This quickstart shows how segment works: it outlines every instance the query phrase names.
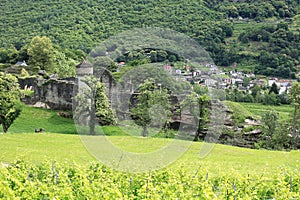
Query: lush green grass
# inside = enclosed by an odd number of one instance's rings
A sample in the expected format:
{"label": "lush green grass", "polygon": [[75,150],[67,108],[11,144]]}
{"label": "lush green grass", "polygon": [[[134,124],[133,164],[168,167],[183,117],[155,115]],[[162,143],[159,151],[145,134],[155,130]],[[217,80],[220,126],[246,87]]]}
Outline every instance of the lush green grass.
{"label": "lush green grass", "polygon": [[[87,150],[82,141],[82,137],[77,134],[65,134],[68,133],[76,133],[76,129],[71,119],[64,119],[57,115],[58,112],[28,107],[25,106],[21,115],[12,126],[8,134],[0,134],[0,162],[12,162],[20,157],[27,162],[42,162],[46,160],[71,163],[74,162],[80,165],[85,165],[96,160]],[[200,153],[204,143],[191,143],[189,150],[176,162],[169,167],[176,167],[179,163],[183,163],[185,168],[195,171],[199,168],[206,168],[208,172],[217,175],[221,173],[230,174],[233,172],[244,174],[250,173],[271,173],[284,166],[292,169],[298,167],[300,155],[299,151],[286,152],[245,149],[236,147],[220,145],[214,145],[211,152],[205,158],[200,158]],[[128,126],[124,124],[124,126],[119,126],[98,127],[97,131],[104,131],[109,141],[115,146],[127,152],[142,153],[146,153],[153,152],[166,146],[172,139],[154,138],[142,138],[138,136],[141,130],[133,125]],[[259,104],[242,103],[237,107],[234,103],[234,108],[241,111],[244,116],[261,115],[269,109],[275,109],[282,118],[287,118],[293,109],[292,106],[266,106]],[[44,127],[47,133],[34,133],[34,128],[40,128]],[[182,141],[182,143],[187,143],[190,141]],[[102,136],[94,136],[97,142],[96,138]],[[133,133],[128,134],[131,130]]]}
{"label": "lush green grass", "polygon": [[40,133],[20,133],[16,134],[0,134],[0,147],[1,151],[0,160],[3,162],[9,162],[13,161],[17,159],[22,159],[26,161],[35,162],[40,162],[46,160],[56,160],[61,162],[65,161],[70,162],[74,161],[78,163],[83,164],[94,159],[89,155],[89,154],[82,144],[78,135],[68,134],[41,133]]}
{"label": "lush green grass", "polygon": [[[224,174],[230,174],[234,172],[242,174],[269,174],[277,170],[281,167],[291,168],[292,169],[297,167],[299,163],[300,151],[285,152],[247,149],[216,144],[205,158],[200,158],[200,152],[204,143],[196,142],[192,142],[186,153],[176,162],[171,165],[171,168],[176,167],[179,163],[183,163],[184,167],[194,172],[199,168],[204,168],[213,175]],[[53,161],[71,163],[75,162],[80,165],[86,165],[95,160],[86,149],[78,135],[66,134],[42,133],[43,134],[33,133],[22,134],[4,134],[0,135],[0,162],[11,162],[19,158],[29,162],[40,163],[46,160]],[[147,138],[123,136],[109,136],[108,138],[111,143],[127,152],[142,153],[148,153],[162,148],[171,141],[170,139],[154,138]],[[189,141],[181,141],[186,144]]]}
{"label": "lush green grass", "polygon": [[22,111],[20,115],[14,122],[11,126],[8,131],[11,133],[33,133],[35,128],[44,128],[46,132],[61,133],[72,134],[76,133],[76,129],[74,123],[72,119],[63,118],[59,116],[57,111],[48,110],[40,108],[35,108],[27,106],[23,106]]}
{"label": "lush green grass", "polygon": [[228,101],[227,102],[226,100],[225,105],[229,107],[229,108],[233,113],[233,114],[245,119],[248,118],[257,118],[257,116],[250,111],[241,104],[236,102]]}
{"label": "lush green grass", "polygon": [[287,105],[275,106],[265,105],[253,103],[240,103],[241,105],[252,113],[259,116],[263,116],[265,112],[272,110],[276,111],[279,115],[279,119],[282,120],[289,120],[293,111],[293,106],[291,105]]}

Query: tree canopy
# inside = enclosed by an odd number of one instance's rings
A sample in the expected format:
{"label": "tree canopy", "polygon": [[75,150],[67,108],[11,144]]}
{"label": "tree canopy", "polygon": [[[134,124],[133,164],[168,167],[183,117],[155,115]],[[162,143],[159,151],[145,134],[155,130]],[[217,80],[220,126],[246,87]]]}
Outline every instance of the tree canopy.
{"label": "tree canopy", "polygon": [[32,66],[37,67],[43,70],[46,70],[50,72],[54,71],[53,65],[55,57],[54,56],[54,49],[51,41],[48,37],[42,36],[44,37],[35,36],[29,44],[27,52],[29,57],[29,62]]}
{"label": "tree canopy", "polygon": [[[221,1],[209,0],[198,1],[158,0],[149,1],[135,0],[128,2],[111,0],[105,1],[95,0],[73,1],[61,1],[55,0],[50,3],[46,1],[27,1],[25,5],[22,0],[10,1],[5,0],[0,5],[2,12],[0,20],[3,24],[0,28],[0,63],[14,63],[18,60],[28,60],[26,53],[27,47],[35,36],[46,36],[53,42],[53,46],[68,57],[80,62],[82,58],[101,42],[117,33],[135,28],[152,27],[168,28],[185,34],[195,40],[208,51],[216,64],[220,66],[230,66],[235,62],[242,68],[250,69],[257,74],[290,78],[295,78],[300,57],[298,48],[299,44],[299,19],[300,7],[299,1],[295,0],[286,1],[282,0],[264,0],[237,1],[225,0]],[[166,60],[166,55],[158,50],[151,53],[150,58],[146,58],[142,62]],[[31,54],[29,59],[32,64],[42,68],[50,66],[47,62],[53,59],[46,58],[43,62],[37,55],[37,60],[33,59]],[[174,54],[167,59],[174,60]],[[117,44],[112,44],[109,49],[113,48]],[[114,72],[116,66],[110,66]],[[28,46],[30,55],[31,50]]]}
{"label": "tree canopy", "polygon": [[107,98],[105,94],[105,88],[102,83],[101,84],[95,77],[89,76],[81,79],[81,81],[78,93],[75,98],[74,121],[79,125],[89,126],[89,135],[95,135],[95,125],[110,125],[116,122],[113,112],[110,106]]}
{"label": "tree canopy", "polygon": [[182,109],[187,109],[194,119],[194,122],[197,123],[197,130],[195,134],[194,141],[198,141],[200,139],[199,137],[200,135],[204,130],[207,126],[207,124],[209,121],[209,111],[210,97],[205,93],[201,95],[200,95],[195,92],[193,92],[189,95],[188,95],[182,103]]}
{"label": "tree canopy", "polygon": [[294,105],[293,120],[293,134],[296,135],[299,140],[300,140],[299,129],[300,131],[300,84],[299,82],[295,82],[292,86],[290,90],[290,97]]}
{"label": "tree canopy", "polygon": [[21,94],[17,80],[13,75],[7,74],[0,72],[0,123],[2,126],[4,132],[7,132],[8,129],[13,122],[18,116],[20,114],[21,110],[20,96]]}
{"label": "tree canopy", "polygon": [[142,136],[145,137],[148,135],[148,129],[149,125],[155,126],[159,126],[161,129],[165,124],[169,122],[171,114],[170,107],[171,109],[170,99],[170,95],[167,90],[160,85],[158,86],[152,78],[146,80],[139,86],[136,102],[133,102],[130,109],[131,115],[137,125],[141,126],[143,129]]}

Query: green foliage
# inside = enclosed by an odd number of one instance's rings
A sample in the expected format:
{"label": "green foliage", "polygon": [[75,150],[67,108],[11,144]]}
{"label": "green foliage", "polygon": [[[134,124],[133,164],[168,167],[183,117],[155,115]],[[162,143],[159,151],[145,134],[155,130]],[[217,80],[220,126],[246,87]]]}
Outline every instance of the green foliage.
{"label": "green foliage", "polygon": [[132,66],[124,66],[123,68],[122,66],[118,72],[113,72],[112,75],[113,79],[117,81],[118,81],[127,73],[134,69],[134,67]]}
{"label": "green foliage", "polygon": [[24,89],[19,91],[21,91],[21,96],[24,97],[33,97],[34,96],[34,92],[31,87],[29,87],[26,85]]}
{"label": "green foliage", "polygon": [[234,102],[228,101],[226,101],[226,106],[228,106],[229,110],[231,110],[233,114],[232,113],[232,117],[231,117],[236,127],[244,123],[245,119],[258,119],[258,116],[255,115],[243,106],[242,104]]}
{"label": "green foliage", "polygon": [[[193,0],[188,2],[175,0],[147,1],[134,0],[130,2],[121,2],[110,0],[105,2],[88,0],[75,2],[63,1],[56,1],[52,4],[48,4],[47,1],[30,1],[25,4],[18,0],[13,2],[7,1],[1,5],[2,14],[0,20],[6,26],[0,26],[0,42],[1,46],[0,53],[0,63],[14,63],[18,60],[28,60],[27,47],[33,36],[44,35],[51,39],[56,49],[64,53],[66,57],[80,62],[87,53],[102,41],[113,35],[125,30],[152,26],[172,29],[190,36],[202,45],[210,54],[217,65],[229,66],[236,62],[241,66],[251,70],[255,69],[256,74],[261,74],[294,78],[297,64],[299,64],[299,34],[297,30],[298,20],[296,16],[299,12],[299,2],[295,1],[272,0],[268,1],[207,1],[199,1]],[[172,63],[179,58],[160,49],[150,51],[150,56],[128,61],[134,66],[151,62],[156,62],[168,60]],[[111,50],[119,44],[110,44],[107,48]],[[44,69],[43,63],[31,62]],[[115,66],[111,66],[111,72],[116,71]],[[294,17],[292,20],[285,19]],[[238,17],[244,18],[240,21]],[[245,27],[250,27],[248,31]]]}
{"label": "green foliage", "polygon": [[85,84],[85,86],[81,86],[78,93],[75,98],[76,106],[74,112],[74,119],[77,124],[82,125],[87,125],[89,128],[89,132],[91,135],[95,135],[95,127],[98,121],[100,125],[107,125],[115,123],[115,119],[112,110],[109,105],[108,100],[105,94],[105,89],[102,83],[99,82],[97,78],[91,76],[87,76],[82,79],[80,84]]}
{"label": "green foliage", "polygon": [[17,61],[18,53],[17,49],[14,46],[10,45],[9,48],[5,49],[4,48],[0,48],[0,63],[8,63],[13,64]]}
{"label": "green foliage", "polygon": [[20,94],[21,94],[18,83],[17,79],[13,75],[7,74],[0,72],[0,123],[3,127],[3,131],[6,133],[8,129],[14,121],[19,115],[21,111],[20,104]]}
{"label": "green foliage", "polygon": [[226,94],[226,99],[230,101],[238,102],[253,103],[261,103],[264,105],[274,105],[278,106],[282,104],[290,104],[290,99],[286,91],[281,94],[277,94],[279,93],[279,89],[278,89],[276,84],[273,84],[271,88],[269,89],[264,88],[264,89],[257,85],[251,88],[251,93],[248,91],[240,91],[238,88],[234,87],[234,89],[227,89],[225,90]]}
{"label": "green foliage", "polygon": [[22,68],[20,75],[20,77],[24,78],[29,77],[29,74],[26,69]]}
{"label": "green foliage", "polygon": [[64,53],[60,52],[56,50],[54,50],[54,60],[53,64],[54,64],[55,71],[60,78],[73,77],[76,75],[76,70],[75,65],[76,67],[76,61],[70,58],[67,58]]}
{"label": "green foliage", "polygon": [[237,173],[233,173],[229,175],[211,176],[205,168],[201,167],[195,172],[192,173],[184,168],[184,163],[179,163],[176,169],[166,169],[145,174],[132,174],[115,171],[99,163],[92,163],[86,167],[75,165],[71,166],[55,162],[47,162],[37,165],[24,163],[26,162],[19,160],[7,166],[0,168],[0,180],[3,184],[0,185],[0,197],[6,199],[27,199],[31,198],[36,199],[109,199],[298,199],[300,195],[299,186],[299,173],[298,169],[288,170],[285,168],[268,177],[254,174],[242,175]]}
{"label": "green foliage", "polygon": [[55,58],[54,55],[54,49],[51,41],[48,37],[44,36],[43,37],[35,36],[31,41],[28,47],[27,54],[28,52],[29,58],[29,64],[35,67],[39,67],[39,68],[47,71],[48,72],[53,72],[54,68],[53,63]]}
{"label": "green foliage", "polygon": [[107,70],[111,72],[116,72],[116,71],[118,67],[115,62],[108,57],[106,56],[98,56],[94,58],[93,59],[92,61],[94,69],[97,72],[98,71],[102,72],[103,70]]}
{"label": "green foliage", "polygon": [[160,89],[156,84],[155,79],[147,79],[139,86],[138,93],[136,100],[138,102],[132,104],[130,110],[132,118],[135,120],[136,124],[143,127],[142,136],[146,137],[148,134],[147,129],[150,124],[153,126],[165,127],[165,124],[168,124],[170,119],[171,114],[170,107],[171,109],[170,100],[170,96],[168,92],[164,87],[160,85]]}
{"label": "green foliage", "polygon": [[[210,23],[205,24],[200,22],[221,18],[221,14],[214,11],[206,7],[202,1],[184,2],[179,2],[175,0],[169,1],[155,1],[143,2],[136,0],[130,2],[126,2],[106,1],[108,2],[86,0],[85,2],[78,2],[56,1],[55,4],[49,4],[45,1],[38,1],[40,2],[31,1],[21,6],[22,1],[18,1],[12,6],[9,1],[1,6],[4,12],[1,21],[5,20],[7,26],[14,27],[13,29],[0,28],[1,38],[0,43],[5,45],[8,44],[13,44],[19,48],[30,40],[32,35],[47,35],[55,43],[65,48],[80,49],[87,53],[91,48],[104,39],[120,31],[138,27],[153,26],[170,28],[182,32],[186,32],[191,35],[204,27],[209,27]],[[210,35],[205,32],[201,37]],[[13,23],[16,19],[19,23]],[[75,16],[74,13],[81,13]],[[191,14],[201,12],[201,14]],[[22,16],[17,15],[22,12]]]}
{"label": "green foliage", "polygon": [[174,81],[174,77],[170,75],[167,71],[163,70],[161,70],[163,64],[161,63],[153,63],[149,64],[146,64],[139,67],[135,67],[129,66],[121,67],[120,72],[117,72],[113,73],[113,77],[121,84],[119,85],[123,85],[129,82],[132,83],[133,86],[138,87],[141,82],[142,81],[147,79],[150,78],[154,79],[155,83],[160,84],[164,87],[171,91],[172,91],[173,94],[181,94],[191,90],[191,86],[192,85],[187,82],[181,81]]}
{"label": "green foliage", "polygon": [[294,106],[293,117],[293,135],[296,137],[300,139],[299,133],[300,127],[300,92],[300,83],[298,82],[294,82],[290,90],[290,95],[291,101],[292,101]]}
{"label": "green foliage", "polygon": [[290,128],[288,123],[279,123],[278,120],[278,115],[275,111],[271,110],[271,111],[266,112],[262,119],[263,125],[263,133],[261,137],[261,140],[257,143],[257,147],[261,148],[272,149],[280,150],[287,149],[291,149],[296,147],[292,144],[292,141],[297,138],[294,138],[290,135],[289,130]]}
{"label": "green foliage", "polygon": [[274,93],[275,94],[279,94],[279,90],[278,87],[275,82],[274,82],[271,87],[269,91],[269,94]]}
{"label": "green foliage", "polygon": [[265,94],[263,100],[263,104],[266,105],[275,105],[279,106],[280,104],[280,100],[279,95],[276,95],[276,94],[272,92],[273,93],[267,94]]}
{"label": "green foliage", "polygon": [[107,97],[105,93],[105,89],[104,84],[100,83],[97,83],[96,93],[94,98],[95,98],[96,116],[100,125],[112,125],[116,124],[116,120],[114,116],[114,114],[109,104],[108,98]]}
{"label": "green foliage", "polygon": [[196,84],[193,86],[193,90],[196,94],[201,95],[203,95],[208,93],[208,87],[199,85],[200,84]]}
{"label": "green foliage", "polygon": [[250,29],[240,34],[239,38],[242,42],[246,43],[255,42],[265,42],[265,45],[261,46],[259,50],[259,56],[252,58],[259,61],[259,65],[255,69],[256,74],[263,74],[269,76],[275,76],[287,78],[295,78],[294,72],[297,70],[294,68],[299,62],[299,51],[297,50],[300,39],[300,34],[284,28],[279,24],[277,28],[270,26],[264,26],[254,29]]}
{"label": "green foliage", "polygon": [[194,92],[193,92],[185,98],[181,105],[182,106],[182,110],[188,110],[194,118],[194,122],[198,125],[197,128],[197,132],[196,130],[194,141],[198,141],[200,139],[199,137],[200,135],[204,130],[207,126],[207,124],[209,121],[209,113],[210,97],[206,94],[204,94],[200,95]]}
{"label": "green foliage", "polygon": [[266,136],[271,136],[275,131],[277,125],[278,115],[275,111],[270,111],[266,113],[265,114],[262,119],[263,124],[264,122],[265,127],[265,131],[264,131]]}
{"label": "green foliage", "polygon": [[251,88],[251,94],[255,99],[258,93],[259,94],[261,90],[260,86],[256,85],[255,86]]}

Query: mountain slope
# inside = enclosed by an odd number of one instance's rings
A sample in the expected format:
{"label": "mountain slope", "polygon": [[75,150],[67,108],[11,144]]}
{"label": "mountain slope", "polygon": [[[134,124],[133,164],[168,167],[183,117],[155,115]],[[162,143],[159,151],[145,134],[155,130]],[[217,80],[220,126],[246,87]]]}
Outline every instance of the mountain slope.
{"label": "mountain slope", "polygon": [[[300,53],[297,49],[300,41],[299,20],[299,0],[269,0],[265,1],[259,0],[225,0],[221,1],[211,0],[193,0],[189,1],[171,0],[134,0],[130,1],[124,0],[86,0],[74,1],[66,0],[36,1],[32,0],[24,2],[20,0],[12,1],[5,0],[0,3],[1,14],[0,17],[0,48],[10,49],[12,45],[18,50],[27,45],[33,37],[37,35],[48,36],[54,44],[64,49],[81,50],[87,53],[101,41],[124,30],[140,27],[156,27],[169,28],[185,34],[196,40],[208,50],[217,65],[229,66],[236,62],[240,68],[271,76],[282,76],[280,71],[285,70],[283,77],[294,77],[297,72],[296,66],[300,65]],[[273,60],[277,61],[267,65],[264,64]],[[6,62],[1,57],[0,51],[0,62]],[[278,23],[283,26],[277,27]]]}
{"label": "mountain slope", "polygon": [[0,32],[1,37],[0,42],[2,47],[13,43],[17,48],[29,42],[31,38],[37,35],[45,35],[50,37],[54,43],[58,43],[59,45],[71,48],[79,48],[87,51],[98,42],[120,31],[136,27],[154,26],[171,28],[181,32],[189,33],[191,36],[197,29],[201,29],[205,22],[219,19],[221,15],[205,6],[202,1],[183,2],[178,0],[166,1],[167,0],[159,1],[136,0],[130,1],[120,1],[116,0],[104,1],[100,0],[94,1],[89,0],[77,1],[29,1],[25,4],[20,0],[15,1],[2,1],[0,8],[2,10]]}

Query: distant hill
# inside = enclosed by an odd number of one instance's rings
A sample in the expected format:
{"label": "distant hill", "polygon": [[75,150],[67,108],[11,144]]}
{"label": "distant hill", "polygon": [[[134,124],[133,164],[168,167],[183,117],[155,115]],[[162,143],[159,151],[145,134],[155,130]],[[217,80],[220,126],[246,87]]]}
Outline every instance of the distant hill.
{"label": "distant hill", "polygon": [[[87,53],[100,42],[110,36],[122,31],[137,27],[160,27],[169,28],[184,33],[198,41],[210,52],[217,65],[229,66],[236,62],[242,69],[246,68],[255,72],[268,75],[277,75],[280,67],[286,68],[285,77],[291,77],[296,71],[294,67],[299,65],[300,54],[297,50],[299,42],[299,5],[299,0],[292,1],[270,0],[266,1],[258,0],[239,1],[235,0],[228,1],[206,0],[193,0],[189,1],[173,0],[133,0],[129,1],[113,0],[85,0],[75,1],[65,0],[37,1],[31,0],[26,2],[19,0],[12,1],[3,0],[0,4],[1,13],[0,18],[0,47],[9,48],[13,45],[18,50],[29,42],[36,35],[48,36],[54,44],[67,49],[80,49]],[[264,62],[276,58],[279,60],[268,66],[264,66]],[[283,24],[281,31],[277,26],[278,22]],[[265,26],[270,24],[274,25],[273,29]],[[290,30],[285,28],[284,24],[287,24]]]}
{"label": "distant hill", "polygon": [[173,0],[169,1],[165,0],[136,0],[126,1],[110,0],[106,1],[100,0],[88,0],[74,1],[62,0],[42,1],[26,1],[17,0],[15,1],[1,1],[1,12],[0,21],[2,22],[0,28],[1,39],[0,40],[1,46],[12,44],[18,47],[29,42],[31,38],[37,35],[45,35],[50,37],[54,43],[58,43],[62,46],[72,48],[79,48],[87,51],[97,43],[111,35],[135,27],[145,27],[149,26],[160,27],[167,27],[178,31],[192,34],[197,30],[201,30],[204,25],[207,25],[208,21],[216,21],[222,18],[221,14],[205,6],[204,1],[187,1]]}

